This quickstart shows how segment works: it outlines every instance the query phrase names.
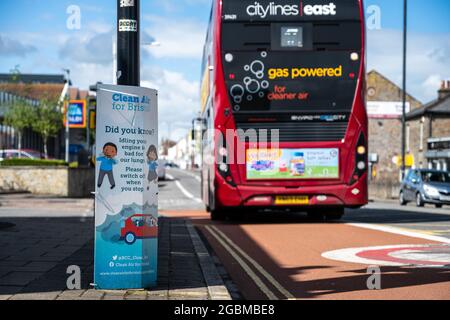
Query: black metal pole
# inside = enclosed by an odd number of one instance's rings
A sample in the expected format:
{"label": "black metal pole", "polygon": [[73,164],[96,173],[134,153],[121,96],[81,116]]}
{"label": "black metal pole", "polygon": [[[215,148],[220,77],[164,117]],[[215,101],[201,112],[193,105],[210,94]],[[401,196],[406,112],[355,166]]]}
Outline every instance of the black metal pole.
{"label": "black metal pole", "polygon": [[117,84],[121,85],[140,86],[140,0],[117,0],[117,80]]}
{"label": "black metal pole", "polygon": [[406,165],[406,133],[406,71],[407,65],[406,61],[407,55],[407,0],[404,0],[403,17],[403,82],[402,87],[403,85],[402,91],[403,89],[402,98],[402,165],[401,169],[402,179],[405,177]]}

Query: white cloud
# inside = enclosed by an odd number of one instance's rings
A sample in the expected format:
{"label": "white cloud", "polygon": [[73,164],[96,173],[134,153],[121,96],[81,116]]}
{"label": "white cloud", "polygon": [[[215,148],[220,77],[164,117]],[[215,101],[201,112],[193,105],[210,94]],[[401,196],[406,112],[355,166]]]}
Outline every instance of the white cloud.
{"label": "white cloud", "polygon": [[70,66],[72,82],[77,87],[84,90],[88,89],[90,85],[93,85],[97,82],[108,83],[112,83],[113,73],[112,67],[112,63],[105,65],[98,64],[94,63],[75,63]]}
{"label": "white cloud", "polygon": [[161,43],[160,47],[146,48],[148,52],[158,58],[191,58],[198,59],[202,56],[204,40],[206,36],[206,26],[195,21],[189,20],[178,20],[174,24],[172,19],[149,15],[147,15],[143,18],[150,22],[151,27],[145,29],[147,32],[155,37],[157,41]]}
{"label": "white cloud", "polygon": [[188,81],[182,73],[170,71],[158,68],[144,68],[142,74],[152,76],[142,79],[141,85],[145,87],[156,88],[159,92],[158,98],[159,108],[159,115],[160,137],[170,137],[172,139],[177,140],[186,134],[191,125],[192,120],[199,110],[199,86],[198,82]]}
{"label": "white cloud", "polygon": [[[409,33],[408,38],[407,65],[407,91],[415,97],[425,103],[436,98],[439,87],[439,81],[436,81],[437,77],[442,78],[438,80],[450,78],[450,56],[446,53],[450,52],[450,34],[425,34]],[[396,83],[401,85],[402,79],[402,32],[388,29],[368,31],[368,69],[376,69]]]}
{"label": "white cloud", "polygon": [[441,81],[445,78],[438,74],[433,74],[426,78],[425,81],[421,84],[423,89],[425,95],[427,95],[436,98],[436,92],[440,87]]}
{"label": "white cloud", "polygon": [[7,56],[15,56],[24,57],[29,54],[37,51],[36,47],[8,37],[0,34],[0,55]]}
{"label": "white cloud", "polygon": [[84,63],[94,63],[104,65],[109,64],[112,60],[112,42],[113,34],[111,31],[106,33],[98,33],[90,37],[75,35],[67,40],[59,49],[59,55],[61,59],[71,59],[77,62]]}
{"label": "white cloud", "polygon": [[173,12],[180,11],[186,8],[184,7],[187,6],[206,6],[211,7],[212,0],[162,0],[164,1],[159,1],[158,0],[157,5],[161,7],[166,11],[169,12]]}
{"label": "white cloud", "polygon": [[102,33],[111,32],[114,28],[114,26],[110,26],[112,25],[107,23],[95,21],[92,21],[87,24],[87,30],[88,30],[95,33]]}

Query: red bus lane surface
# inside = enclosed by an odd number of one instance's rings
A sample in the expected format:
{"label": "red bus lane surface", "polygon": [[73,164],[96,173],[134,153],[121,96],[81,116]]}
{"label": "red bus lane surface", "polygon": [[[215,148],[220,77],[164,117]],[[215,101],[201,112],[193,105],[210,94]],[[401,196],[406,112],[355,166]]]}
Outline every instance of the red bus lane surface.
{"label": "red bus lane surface", "polygon": [[[245,299],[450,299],[450,268],[440,263],[439,267],[426,265],[434,258],[423,257],[424,265],[417,266],[418,261],[412,260],[413,267],[408,264],[408,258],[402,252],[417,250],[425,245],[431,245],[431,251],[443,248],[444,244],[434,241],[363,228],[343,223],[315,223],[297,218],[261,217],[248,221],[238,221],[214,222],[210,221],[207,213],[202,211],[187,211],[183,212],[164,212],[167,216],[189,217],[202,233],[207,240]],[[367,268],[380,257],[380,250],[375,250],[381,246],[398,246],[402,245],[398,254],[399,261],[407,263],[398,266],[384,262],[380,262],[381,278],[381,290],[368,290],[367,281],[373,273],[367,273]],[[355,255],[370,258],[367,263],[347,262],[345,256],[336,260],[323,257],[323,253],[346,248],[363,248]],[[396,257],[395,253],[388,257]],[[447,256],[449,251],[445,246]]]}

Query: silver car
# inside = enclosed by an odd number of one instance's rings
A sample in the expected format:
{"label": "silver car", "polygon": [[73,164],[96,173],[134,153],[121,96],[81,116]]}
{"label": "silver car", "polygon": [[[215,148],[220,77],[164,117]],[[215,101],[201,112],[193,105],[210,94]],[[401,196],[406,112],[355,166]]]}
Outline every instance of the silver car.
{"label": "silver car", "polygon": [[444,171],[425,169],[414,169],[409,171],[400,188],[399,201],[401,205],[405,205],[409,202],[415,202],[417,207],[423,207],[426,203],[433,204],[439,208],[445,205],[450,205],[450,172]]}
{"label": "silver car", "polygon": [[40,159],[42,158],[40,152],[34,150],[26,149],[20,149],[22,150],[16,149],[7,149],[3,150],[0,150],[0,161],[7,159],[25,158],[26,159]]}
{"label": "silver car", "polygon": [[159,181],[160,180],[165,180],[166,178],[166,166],[167,160],[161,159],[156,160],[158,161],[157,172]]}

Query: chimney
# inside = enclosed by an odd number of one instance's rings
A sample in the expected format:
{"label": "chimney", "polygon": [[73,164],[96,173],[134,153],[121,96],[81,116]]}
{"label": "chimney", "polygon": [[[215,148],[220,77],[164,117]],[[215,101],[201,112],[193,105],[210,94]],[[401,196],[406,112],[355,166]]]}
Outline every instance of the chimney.
{"label": "chimney", "polygon": [[444,79],[441,83],[441,87],[438,91],[438,99],[441,100],[445,98],[450,95],[450,80],[445,81]]}

